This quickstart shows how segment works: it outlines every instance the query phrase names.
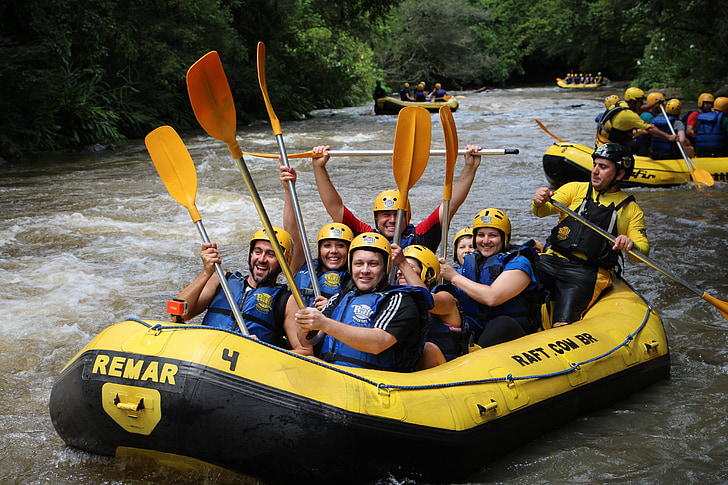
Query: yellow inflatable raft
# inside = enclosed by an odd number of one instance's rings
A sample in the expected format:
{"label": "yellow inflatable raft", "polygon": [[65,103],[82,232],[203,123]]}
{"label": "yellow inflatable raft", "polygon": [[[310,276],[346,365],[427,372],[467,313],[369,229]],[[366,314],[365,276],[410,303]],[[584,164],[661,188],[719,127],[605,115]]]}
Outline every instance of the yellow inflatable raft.
{"label": "yellow inflatable raft", "polygon": [[128,449],[148,450],[201,460],[273,483],[368,483],[384,476],[407,477],[428,482],[451,482],[463,479],[499,456],[582,413],[605,406],[669,374],[670,360],[663,324],[651,306],[623,281],[617,281],[578,324],[544,331],[472,353],[436,368],[407,374],[339,367],[297,355],[248,338],[212,328],[155,321],[129,320],[110,326],[90,342],[63,370],[51,390],[50,412],[55,429],[68,445],[95,453],[112,455]]}
{"label": "yellow inflatable raft", "polygon": [[[549,183],[553,186],[558,186],[571,181],[589,181],[593,163],[591,156],[595,149],[582,145],[563,142],[553,144],[543,155],[543,168]],[[691,181],[690,171],[683,159],[655,160],[648,157],[636,156],[634,172],[628,180],[621,183],[621,187],[670,187],[684,184]],[[697,157],[691,160],[696,168],[705,170],[711,174],[716,181],[728,181],[728,157],[701,158]]]}
{"label": "yellow inflatable raft", "polygon": [[567,83],[565,79],[560,78],[556,78],[557,86],[561,88],[568,89],[595,89],[606,85],[606,83],[603,79],[600,83],[595,82],[591,83]]}

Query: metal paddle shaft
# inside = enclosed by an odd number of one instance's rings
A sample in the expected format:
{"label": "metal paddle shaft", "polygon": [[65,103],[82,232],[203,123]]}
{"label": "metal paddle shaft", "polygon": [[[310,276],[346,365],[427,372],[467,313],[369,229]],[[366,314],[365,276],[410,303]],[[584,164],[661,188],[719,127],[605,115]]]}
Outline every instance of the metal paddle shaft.
{"label": "metal paddle shaft", "polygon": [[[711,174],[705,170],[697,169],[687,155],[679,139],[675,141],[675,142],[691,174],[693,181],[699,184],[710,186],[714,185],[714,180]],[[663,106],[661,104],[660,108],[672,135],[676,135],[676,133]]]}
{"label": "metal paddle shaft", "polygon": [[218,52],[212,51],[201,58],[188,70],[187,77],[188,92],[193,109],[200,124],[209,135],[226,143],[241,173],[270,241],[299,309],[305,306],[279,242],[277,238],[243,157],[243,152],[236,138],[236,117],[234,101]]}
{"label": "metal paddle shaft", "polygon": [[[162,126],[149,133],[145,139],[145,143],[155,166],[170,195],[178,202],[189,210],[190,215],[204,243],[211,243],[205,230],[195,203],[197,187],[197,176],[193,161],[182,140],[173,128],[168,126]],[[242,314],[220,265],[216,262],[214,267],[224,293],[232,311],[237,324],[243,334],[248,337],[249,333]]]}
{"label": "metal paddle shaft", "polygon": [[[393,156],[393,150],[389,149],[384,149],[380,150],[329,150],[328,154],[333,157],[342,156]],[[515,155],[519,154],[519,149],[515,148],[507,148],[503,149],[483,149],[475,153],[478,155]],[[324,155],[311,151],[296,153],[287,153],[287,159],[314,158],[318,158]],[[261,153],[253,152],[242,152],[246,155],[262,158],[278,159],[280,154]],[[432,149],[429,154],[432,156],[442,156],[447,155],[447,150],[441,149]],[[467,149],[460,149],[455,153],[462,155],[466,154]]]}
{"label": "metal paddle shaft", "polygon": [[[709,295],[695,286],[660,266],[660,265],[638,251],[631,250],[627,253],[642,261],[676,282],[681,284],[706,301],[714,305],[724,317],[728,320],[728,303],[717,299]],[[591,229],[595,231],[614,244],[615,237],[600,227],[587,220],[578,214],[562,204],[552,199],[550,202],[561,211],[573,217]]]}
{"label": "metal paddle shaft", "polygon": [[[279,150],[281,160],[284,166],[289,169],[291,168],[287,154],[281,128],[270,101],[267,90],[265,71],[265,45],[259,41],[257,53],[257,67],[259,83],[273,129]],[[298,198],[294,182],[291,179],[287,182],[293,206],[306,263],[312,276],[310,279],[315,298],[321,295],[318,279],[315,276],[315,268],[312,254],[310,249]]]}

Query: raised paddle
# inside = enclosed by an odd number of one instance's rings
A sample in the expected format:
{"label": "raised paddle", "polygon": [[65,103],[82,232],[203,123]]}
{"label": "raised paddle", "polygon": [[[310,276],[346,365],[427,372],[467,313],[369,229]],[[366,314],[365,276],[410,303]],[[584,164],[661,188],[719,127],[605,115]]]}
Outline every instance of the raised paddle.
{"label": "raised paddle", "polygon": [[[710,303],[728,320],[728,303],[711,296],[705,292],[665,269],[651,259],[637,251],[631,250],[627,253],[644,262],[673,280],[683,285],[706,301]],[[573,217],[591,229],[595,231],[613,243],[615,242],[615,237],[600,227],[585,219],[581,216],[559,202],[552,199],[550,202],[561,211]]]}
{"label": "raised paddle", "polygon": [[[398,203],[397,216],[393,241],[396,245],[400,243],[403,222],[408,200],[408,192],[420,178],[426,168],[429,157],[431,138],[431,119],[430,114],[426,109],[419,107],[406,107],[399,111],[395,132],[393,151],[393,173],[399,192],[400,199]],[[390,278],[393,282],[395,274],[394,268]]]}
{"label": "raised paddle", "polygon": [[[328,154],[332,156],[393,156],[393,150],[389,149],[375,150],[329,150]],[[519,149],[515,148],[507,148],[503,149],[482,149],[476,154],[481,155],[502,155],[519,154]],[[311,151],[296,153],[287,153],[287,159],[314,158],[322,157],[323,153],[315,153]],[[243,151],[243,154],[260,158],[277,159],[281,158],[279,154],[248,152]],[[447,149],[430,149],[430,156],[442,156],[447,155]],[[466,149],[459,149],[455,154],[462,155],[466,154]]]}
{"label": "raised paddle", "polygon": [[535,120],[540,127],[548,134],[554,138],[559,142],[564,142],[562,141],[564,140],[550,132],[540,120],[536,119]]}
{"label": "raised paddle", "polygon": [[[711,174],[705,170],[696,168],[685,152],[678,138],[675,142],[690,171],[692,180],[698,184],[709,186],[709,187],[714,185],[714,180]],[[670,130],[671,134],[675,135],[676,134],[674,129],[663,106],[660,104],[660,108]]]}
{"label": "raised paddle", "polygon": [[[184,143],[174,129],[169,126],[161,126],[151,132],[146,136],[145,143],[158,173],[169,193],[174,199],[188,210],[192,219],[195,224],[204,243],[210,242],[202,222],[201,217],[195,203],[197,188],[197,175],[193,161]],[[243,334],[248,337],[249,333],[240,310],[230,288],[220,265],[215,263],[215,270],[238,326]]]}
{"label": "raised paddle", "polygon": [[447,240],[450,218],[450,202],[452,195],[452,189],[454,174],[454,170],[457,158],[458,148],[458,142],[457,131],[452,112],[449,106],[444,106],[439,109],[439,113],[443,130],[446,149],[446,166],[442,209],[443,219],[441,222],[442,231],[441,236],[441,246],[440,257],[446,258],[447,248]]}
{"label": "raised paddle", "polygon": [[191,103],[195,114],[200,124],[209,135],[226,143],[243,177],[277,258],[299,308],[303,308],[305,304],[295,283],[293,275],[278,240],[274,235],[274,230],[244,159],[242,151],[236,139],[236,118],[235,107],[231,91],[218,54],[213,50],[198,60],[187,72],[187,85]]}
{"label": "raised paddle", "polygon": [[[288,158],[279,121],[274,111],[267,92],[265,69],[265,45],[259,41],[257,48],[257,71],[259,83],[271,124],[278,146],[281,160],[286,168],[291,168]],[[304,253],[306,263],[311,274],[315,276],[315,268],[311,251],[309,246],[304,223],[295,187],[293,180],[288,180],[287,184],[289,189]],[[309,278],[316,298],[321,295],[318,279],[315,277]]]}

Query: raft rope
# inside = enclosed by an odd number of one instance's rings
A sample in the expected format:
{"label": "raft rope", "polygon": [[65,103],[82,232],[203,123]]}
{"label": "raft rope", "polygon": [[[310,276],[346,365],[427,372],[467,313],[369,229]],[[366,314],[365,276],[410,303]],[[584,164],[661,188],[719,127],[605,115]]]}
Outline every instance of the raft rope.
{"label": "raft rope", "polygon": [[473,380],[434,384],[406,386],[406,385],[385,384],[334,366],[321,360],[313,359],[256,339],[241,335],[235,332],[203,325],[164,325],[158,324],[152,325],[142,320],[134,318],[126,319],[142,324],[158,335],[164,331],[186,330],[193,329],[215,330],[228,333],[251,340],[257,343],[299,359],[331,370],[376,387],[378,392],[383,390],[388,393],[392,390],[406,391],[435,389],[503,382],[507,383],[510,388],[517,381],[554,377],[571,373],[579,370],[581,366],[603,359],[631,343],[636,335],[643,329],[649,320],[649,316],[653,309],[653,305],[640,293],[631,286],[625,279],[621,279],[648,306],[643,321],[635,331],[627,335],[623,342],[601,355],[576,363],[570,363],[570,367],[557,372],[522,376],[514,376],[510,374],[504,377],[495,377]]}

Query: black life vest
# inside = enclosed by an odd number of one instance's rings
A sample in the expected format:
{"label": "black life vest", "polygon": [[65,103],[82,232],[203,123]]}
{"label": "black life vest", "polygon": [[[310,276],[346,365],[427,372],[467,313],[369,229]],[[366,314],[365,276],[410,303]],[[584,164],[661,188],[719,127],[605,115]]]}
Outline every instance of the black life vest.
{"label": "black life vest", "polygon": [[[567,257],[573,261],[609,269],[614,267],[619,263],[620,251],[612,249],[613,244],[603,236],[571,216],[567,216],[553,228],[547,242],[547,247]],[[620,209],[630,202],[635,202],[634,196],[630,195],[616,206],[612,203],[608,206],[601,205],[598,201],[594,201],[591,196],[593,188],[590,184],[587,193],[582,203],[576,212],[589,221],[616,237],[617,233],[617,214]],[[572,254],[575,250],[586,255],[586,260]]]}
{"label": "black life vest", "polygon": [[[628,143],[632,140],[632,130],[619,130],[613,127],[611,121],[616,115],[618,113],[625,110],[629,110],[630,108],[616,104],[604,112],[598,122],[597,131],[597,135],[603,130],[607,135],[610,142],[626,145]],[[609,127],[605,126],[609,121]]]}

